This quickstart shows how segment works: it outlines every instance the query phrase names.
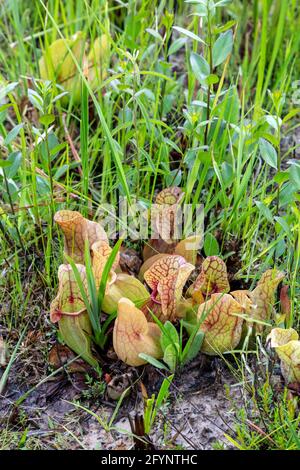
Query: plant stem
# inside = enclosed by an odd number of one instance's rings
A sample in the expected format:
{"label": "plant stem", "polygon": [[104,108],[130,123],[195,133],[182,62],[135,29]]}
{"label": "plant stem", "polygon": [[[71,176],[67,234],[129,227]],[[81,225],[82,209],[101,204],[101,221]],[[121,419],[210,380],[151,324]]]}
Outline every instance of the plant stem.
{"label": "plant stem", "polygon": [[[211,24],[210,11],[208,6],[207,10],[208,28],[208,40],[209,58],[210,76],[213,72],[213,68],[212,49],[212,39]],[[205,128],[204,141],[204,145],[207,146],[208,142],[208,132],[209,128],[210,112],[210,104],[211,90],[211,86],[209,83],[208,87],[207,96],[207,103],[206,118],[207,122]]]}
{"label": "plant stem", "polygon": [[13,216],[13,221],[16,231],[20,245],[24,254],[26,253],[25,247],[23,243],[19,229],[18,224],[15,219],[15,211],[13,206],[13,202],[11,196],[9,187],[5,170],[3,167],[3,173],[5,184],[6,189],[12,214]]}
{"label": "plant stem", "polygon": [[[168,63],[170,59],[168,55],[170,47],[172,42],[173,32],[173,27],[175,23],[176,14],[178,6],[177,1],[178,0],[174,0],[173,5],[173,21],[171,27],[169,31],[166,31],[166,45],[164,53],[164,60]],[[160,119],[162,119],[163,115],[163,110],[164,100],[166,88],[166,82],[164,79],[162,86],[161,96],[160,113]]]}
{"label": "plant stem", "polygon": [[[281,151],[280,146],[281,138],[280,127],[278,111],[276,117],[278,134],[277,137],[278,141],[277,152],[277,174],[280,172],[281,168]],[[276,214],[277,218],[279,216],[280,198],[280,185],[278,182],[277,186],[276,205]],[[275,248],[274,252],[273,261],[275,266],[276,260],[276,250]],[[274,239],[276,236],[275,223],[274,226]]]}

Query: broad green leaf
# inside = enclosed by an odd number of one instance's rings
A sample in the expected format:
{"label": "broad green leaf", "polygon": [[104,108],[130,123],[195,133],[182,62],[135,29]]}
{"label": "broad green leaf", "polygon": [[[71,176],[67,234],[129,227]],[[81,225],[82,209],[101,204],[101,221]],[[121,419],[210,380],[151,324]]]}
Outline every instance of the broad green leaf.
{"label": "broad green leaf", "polygon": [[[17,151],[16,152],[12,152],[9,156],[7,160],[8,163],[9,161],[10,166],[6,173],[7,178],[12,178],[15,176],[21,165],[22,160],[22,156],[21,152]],[[1,162],[0,165],[1,167]]]}
{"label": "broad green leaf", "polygon": [[178,354],[179,344],[177,344],[174,346],[171,344],[170,343],[164,351],[163,361],[164,359],[164,361],[168,366],[171,371],[175,371],[177,363],[177,358]]}
{"label": "broad green leaf", "polygon": [[174,377],[174,375],[170,375],[169,377],[165,378],[160,388],[156,401],[156,405],[155,410],[159,409],[165,399],[167,398],[169,389],[171,384]]}
{"label": "broad green leaf", "polygon": [[171,44],[171,45],[168,51],[168,56],[174,54],[186,44],[187,40],[187,38],[183,38],[181,37],[177,39]]}
{"label": "broad green leaf", "polygon": [[215,74],[211,74],[206,78],[206,82],[208,86],[213,85],[219,82],[219,77]]}
{"label": "broad green leaf", "polygon": [[200,55],[194,52],[192,52],[190,58],[191,67],[198,81],[201,82],[205,80],[209,75],[210,73],[210,69],[209,65],[205,59]]}
{"label": "broad green leaf", "polygon": [[226,188],[233,182],[234,174],[233,168],[232,165],[227,162],[223,162],[221,166],[221,169],[224,186]]}
{"label": "broad green leaf", "polygon": [[259,141],[259,149],[262,157],[266,163],[270,166],[275,169],[277,169],[277,153],[275,149],[266,139],[260,138]]}
{"label": "broad green leaf", "polygon": [[280,192],[280,205],[281,207],[294,202],[295,194],[296,190],[296,186],[290,182],[284,184]]}
{"label": "broad green leaf", "polygon": [[259,132],[258,135],[258,137],[266,140],[267,141],[276,148],[278,147],[278,140],[277,136],[272,134],[268,132]]}
{"label": "broad green leaf", "polygon": [[268,124],[277,132],[278,132],[282,124],[282,120],[276,116],[271,114],[266,116],[265,115],[265,119]]}
{"label": "broad green leaf", "polygon": [[18,82],[12,82],[5,86],[0,86],[0,102],[10,93],[15,89],[18,84]]}
{"label": "broad green leaf", "polygon": [[32,105],[36,108],[42,113],[43,113],[43,100],[41,96],[34,90],[32,89],[28,89],[28,98]]}
{"label": "broad green leaf", "polygon": [[183,353],[184,359],[184,363],[185,363],[190,361],[196,357],[200,351],[204,338],[204,333],[200,331],[195,335],[191,335],[186,345]]}
{"label": "broad green leaf", "polygon": [[231,28],[237,24],[237,21],[233,20],[229,21],[223,25],[219,27],[216,28],[214,32],[216,33],[214,34],[219,34],[224,32]]}
{"label": "broad green leaf", "polygon": [[167,186],[176,185],[176,186],[180,185],[182,178],[182,171],[179,169],[174,169],[166,174],[165,178],[166,184]]}
{"label": "broad green leaf", "polygon": [[292,235],[292,234],[289,223],[282,217],[278,217],[276,215],[274,218],[276,221],[285,232],[288,237],[291,237]]}
{"label": "broad green leaf", "polygon": [[175,26],[172,28],[179,32],[192,39],[195,40],[200,43],[205,44],[206,44],[200,37],[188,30],[180,27]]}
{"label": "broad green leaf", "polygon": [[156,39],[158,39],[161,43],[163,40],[163,39],[159,33],[159,32],[151,28],[146,28],[146,31]]}
{"label": "broad green leaf", "polygon": [[295,185],[298,190],[300,190],[300,166],[296,163],[292,163],[289,169],[289,174],[291,182]]}
{"label": "broad green leaf", "polygon": [[280,258],[285,252],[287,247],[285,242],[284,239],[279,239],[276,244],[276,258]]}
{"label": "broad green leaf", "polygon": [[10,103],[5,103],[7,104],[2,104],[0,107],[0,119],[2,122],[4,118],[2,117],[6,116],[6,115],[5,111],[11,107],[13,105]]}
{"label": "broad green leaf", "polygon": [[39,118],[40,123],[47,127],[52,123],[54,122],[55,118],[54,114],[45,114]]}
{"label": "broad green leaf", "polygon": [[161,338],[161,345],[163,350],[165,350],[170,344],[174,346],[174,345],[179,343],[179,338],[178,333],[174,325],[169,321],[167,321],[164,325],[164,329]]}
{"label": "broad green leaf", "polygon": [[208,233],[207,233],[204,240],[204,251],[206,256],[214,256],[219,254],[220,252],[218,241],[216,239],[212,234]]}
{"label": "broad green leaf", "polygon": [[273,179],[274,181],[280,185],[285,182],[289,180],[289,175],[288,171],[280,171],[282,172],[277,172]]}
{"label": "broad green leaf", "polygon": [[228,56],[232,51],[233,45],[233,34],[232,30],[229,30],[224,33],[221,33],[220,35],[216,41],[213,46],[212,54],[213,58],[213,64],[215,68],[217,66],[224,62]]}
{"label": "broad green leaf", "polygon": [[66,174],[68,170],[75,168],[79,166],[79,162],[75,162],[75,164],[69,165],[65,164],[59,167],[58,168],[54,175],[54,180],[57,181],[64,175]]}
{"label": "broad green leaf", "polygon": [[284,123],[288,122],[291,119],[296,116],[300,114],[300,108],[297,108],[293,109],[284,117],[283,122]]}
{"label": "broad green leaf", "polygon": [[151,356],[147,355],[149,354],[140,353],[139,356],[139,357],[145,361],[146,361],[155,367],[159,368],[160,369],[167,369],[165,365],[156,359]]}
{"label": "broad green leaf", "polygon": [[7,135],[4,141],[4,145],[9,145],[12,141],[16,140],[15,139],[18,135],[20,131],[24,126],[24,124],[22,123],[17,125],[7,134]]}

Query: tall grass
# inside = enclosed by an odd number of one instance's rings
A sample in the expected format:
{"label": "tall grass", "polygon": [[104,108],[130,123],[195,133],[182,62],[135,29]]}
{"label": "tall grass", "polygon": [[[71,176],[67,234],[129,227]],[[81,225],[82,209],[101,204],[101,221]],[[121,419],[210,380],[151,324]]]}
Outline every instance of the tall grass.
{"label": "tall grass", "polygon": [[[299,247],[299,217],[297,185],[291,188],[286,158],[291,156],[286,148],[282,154],[280,167],[272,168],[261,153],[259,139],[266,139],[279,153],[282,138],[298,130],[297,112],[278,130],[276,126],[294,107],[291,97],[293,92],[292,84],[299,76],[300,15],[297,0],[235,0],[218,9],[208,29],[207,20],[189,14],[197,12],[197,2],[145,0],[127,2],[95,0],[81,2],[57,0],[16,1],[2,1],[0,13],[1,40],[0,55],[1,65],[0,78],[2,83],[18,82],[17,86],[3,97],[5,102],[1,108],[0,134],[4,140],[2,155],[15,163],[6,169],[8,185],[1,179],[3,190],[1,216],[2,265],[13,286],[12,296],[22,293],[20,270],[26,271],[26,263],[36,263],[36,253],[44,253],[43,264],[39,269],[43,282],[52,289],[56,282],[54,273],[59,261],[59,246],[52,222],[53,212],[62,207],[77,208],[87,215],[95,215],[105,202],[117,203],[119,195],[126,195],[130,201],[134,195],[147,204],[152,201],[157,189],[177,184],[185,189],[187,201],[195,205],[203,202],[206,218],[206,231],[214,235],[221,231],[220,249],[225,256],[229,241],[239,239],[241,263],[239,277],[259,276],[259,271],[275,263],[286,269],[293,294],[298,293]],[[38,61],[45,47],[60,37],[65,41],[80,29],[90,42],[103,33],[111,34],[110,65],[105,78],[94,92],[86,80],[81,63],[75,63],[82,80],[82,96],[80,105],[59,100],[50,106],[56,120],[45,129],[35,116],[35,105],[26,98],[39,89]],[[222,65],[210,71],[218,75],[219,82],[209,86],[209,93],[198,81],[191,66],[191,51],[203,54],[209,62],[209,51],[201,41],[213,41],[225,28],[232,28],[234,35],[233,52]],[[286,97],[278,116],[271,93]],[[182,28],[199,37],[200,41],[183,35],[175,28]],[[21,125],[17,134],[5,145],[10,131]],[[36,128],[49,134],[41,144]],[[79,162],[73,157],[72,144],[79,155]],[[51,100],[59,91],[50,89]],[[15,151],[20,153],[20,165],[15,156]]]}

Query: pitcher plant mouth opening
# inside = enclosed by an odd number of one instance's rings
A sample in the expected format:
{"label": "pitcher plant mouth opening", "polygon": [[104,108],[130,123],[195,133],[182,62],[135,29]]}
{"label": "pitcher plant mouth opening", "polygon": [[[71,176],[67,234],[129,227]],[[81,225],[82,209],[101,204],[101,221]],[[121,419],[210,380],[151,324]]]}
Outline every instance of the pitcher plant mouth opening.
{"label": "pitcher plant mouth opening", "polygon": [[300,385],[300,347],[299,334],[292,328],[273,328],[268,336],[266,341],[276,352],[281,362],[281,372],[287,384],[295,384]]}
{"label": "pitcher plant mouth opening", "polygon": [[76,224],[77,221],[83,219],[83,217],[81,213],[77,211],[69,210],[59,210],[54,216],[54,221],[58,223],[59,224],[70,224],[72,227],[72,224]]}

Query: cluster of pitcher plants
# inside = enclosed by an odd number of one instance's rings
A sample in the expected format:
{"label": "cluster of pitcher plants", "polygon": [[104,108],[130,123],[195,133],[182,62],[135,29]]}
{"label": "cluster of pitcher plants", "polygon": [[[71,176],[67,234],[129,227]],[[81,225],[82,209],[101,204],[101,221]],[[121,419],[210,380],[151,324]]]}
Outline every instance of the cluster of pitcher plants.
{"label": "cluster of pitcher plants", "polygon": [[292,329],[274,328],[270,333],[277,288],[285,274],[273,268],[265,272],[253,290],[237,290],[231,291],[226,266],[223,260],[217,256],[209,256],[201,263],[200,272],[197,277],[193,277],[201,236],[195,236],[179,241],[165,236],[164,229],[165,220],[174,220],[174,214],[184,196],[180,188],[169,188],[159,193],[155,201],[161,208],[156,217],[155,224],[160,243],[150,241],[144,248],[144,262],[137,277],[123,272],[120,267],[120,240],[114,248],[110,247],[106,233],[99,223],[88,220],[77,211],[63,210],[56,213],[55,220],[64,233],[64,256],[66,264],[60,266],[58,272],[59,285],[57,296],[52,302],[50,310],[51,320],[58,323],[61,337],[66,344],[92,366],[96,366],[98,362],[92,347],[92,342],[103,349],[113,323],[113,347],[119,359],[131,366],[139,366],[149,362],[160,364],[161,359],[167,364],[174,363],[171,352],[182,349],[182,327],[178,336],[174,324],[180,321],[190,336],[188,346],[192,349],[193,342],[197,344],[196,350],[208,355],[221,355],[235,350],[241,344],[245,349],[251,336],[269,333],[268,342],[276,351],[281,361],[282,373],[288,383],[300,381],[300,343],[297,332]]}

